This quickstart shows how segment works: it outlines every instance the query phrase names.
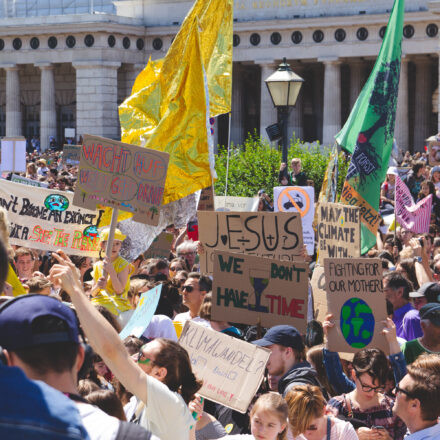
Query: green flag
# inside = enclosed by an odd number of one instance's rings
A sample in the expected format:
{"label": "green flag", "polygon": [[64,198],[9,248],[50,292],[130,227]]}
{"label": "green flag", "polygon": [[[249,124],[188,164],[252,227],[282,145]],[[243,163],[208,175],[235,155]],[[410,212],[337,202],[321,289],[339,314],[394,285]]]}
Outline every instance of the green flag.
{"label": "green flag", "polygon": [[361,252],[366,253],[376,242],[376,235],[380,219],[379,212],[380,187],[385,178],[393,143],[395,120],[399,83],[404,14],[404,0],[395,0],[380,52],[372,72],[357,100],[346,123],[341,131],[336,135],[336,140],[341,147],[352,154],[352,157],[342,192],[340,202],[346,204],[360,206],[361,210]]}

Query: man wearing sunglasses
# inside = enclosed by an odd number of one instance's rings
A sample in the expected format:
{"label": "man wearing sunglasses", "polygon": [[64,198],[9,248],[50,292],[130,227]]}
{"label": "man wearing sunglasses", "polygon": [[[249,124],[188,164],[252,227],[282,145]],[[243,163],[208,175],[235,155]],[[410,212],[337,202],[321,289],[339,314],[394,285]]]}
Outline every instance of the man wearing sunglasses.
{"label": "man wearing sunglasses", "polygon": [[199,273],[195,272],[191,272],[181,289],[182,293],[182,302],[189,310],[186,312],[175,315],[174,321],[180,322],[184,324],[186,321],[191,320],[210,328],[210,323],[204,319],[200,318],[199,314],[205,295],[212,290],[212,282],[210,278]]}
{"label": "man wearing sunglasses", "polygon": [[396,398],[393,409],[393,413],[398,416],[404,421],[408,428],[410,435],[405,437],[405,440],[432,440],[440,438],[440,424],[437,423],[440,416],[440,356],[431,354],[433,355],[422,355],[412,364],[408,366],[408,373],[400,382],[396,389]]}

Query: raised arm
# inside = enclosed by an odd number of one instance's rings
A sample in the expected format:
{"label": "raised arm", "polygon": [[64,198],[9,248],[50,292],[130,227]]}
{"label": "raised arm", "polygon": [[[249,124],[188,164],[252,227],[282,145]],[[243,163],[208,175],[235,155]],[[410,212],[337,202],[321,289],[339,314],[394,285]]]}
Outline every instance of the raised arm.
{"label": "raised arm", "polygon": [[49,277],[54,284],[63,288],[69,295],[74,305],[82,327],[93,349],[98,353],[125,388],[135,395],[142,401],[147,403],[147,385],[148,377],[131,358],[127,352],[118,334],[114,329],[98,311],[92,305],[84,293],[79,280],[79,276],[74,265],[62,251],[58,251],[58,254],[52,254],[58,262],[51,269]]}

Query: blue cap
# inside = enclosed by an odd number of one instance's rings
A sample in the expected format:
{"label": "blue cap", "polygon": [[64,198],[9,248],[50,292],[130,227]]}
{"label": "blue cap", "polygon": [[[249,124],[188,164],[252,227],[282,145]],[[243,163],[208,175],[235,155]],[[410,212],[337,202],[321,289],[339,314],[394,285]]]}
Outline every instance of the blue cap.
{"label": "blue cap", "polygon": [[440,327],[440,303],[429,303],[427,304],[426,304],[420,309],[419,314],[421,320],[428,320],[433,324]]}
{"label": "blue cap", "polygon": [[266,347],[271,345],[276,344],[286,347],[290,347],[301,352],[304,348],[304,344],[301,335],[295,327],[287,325],[279,325],[273,327],[269,329],[262,339],[257,340],[252,342],[254,344],[259,346]]}
{"label": "blue cap", "polygon": [[[32,294],[18,297],[4,303],[0,309],[0,346],[12,351],[32,347],[37,345],[60,342],[68,342],[79,343],[79,334],[77,320],[73,311],[63,303],[54,298],[44,295]],[[35,319],[42,316],[54,316],[59,318],[65,322],[67,327],[66,331],[54,333],[41,333],[35,334],[32,328],[32,324]]]}

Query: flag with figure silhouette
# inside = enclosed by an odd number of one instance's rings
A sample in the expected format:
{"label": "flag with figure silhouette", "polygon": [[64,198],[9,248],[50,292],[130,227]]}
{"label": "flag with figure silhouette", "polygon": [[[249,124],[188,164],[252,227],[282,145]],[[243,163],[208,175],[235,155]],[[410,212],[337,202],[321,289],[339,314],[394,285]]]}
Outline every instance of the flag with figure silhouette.
{"label": "flag with figure silhouette", "polygon": [[336,140],[341,147],[353,155],[351,160],[341,196],[340,203],[359,206],[361,210],[361,254],[366,253],[376,242],[376,235],[380,220],[379,209],[380,187],[385,178],[393,143],[395,120],[399,85],[404,14],[404,0],[395,0],[380,52],[372,72],[358,98],[344,127],[336,136]]}

